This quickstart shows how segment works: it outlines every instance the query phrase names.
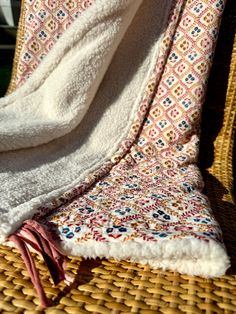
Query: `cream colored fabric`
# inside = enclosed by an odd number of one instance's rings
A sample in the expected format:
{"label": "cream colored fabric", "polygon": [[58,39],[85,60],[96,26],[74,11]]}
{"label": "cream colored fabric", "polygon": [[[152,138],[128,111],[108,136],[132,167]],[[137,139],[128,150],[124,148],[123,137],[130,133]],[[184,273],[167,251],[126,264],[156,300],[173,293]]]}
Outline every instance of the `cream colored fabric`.
{"label": "cream colored fabric", "polygon": [[127,135],[159,53],[159,46],[166,23],[172,0],[164,1],[149,0],[141,5],[142,0],[96,0],[94,4],[81,15],[62,37],[32,76],[19,90],[0,100],[0,196],[1,200],[0,211],[0,236],[1,242],[27,218],[31,218],[37,208],[76,185],[92,171],[100,167],[116,151],[119,144]]}

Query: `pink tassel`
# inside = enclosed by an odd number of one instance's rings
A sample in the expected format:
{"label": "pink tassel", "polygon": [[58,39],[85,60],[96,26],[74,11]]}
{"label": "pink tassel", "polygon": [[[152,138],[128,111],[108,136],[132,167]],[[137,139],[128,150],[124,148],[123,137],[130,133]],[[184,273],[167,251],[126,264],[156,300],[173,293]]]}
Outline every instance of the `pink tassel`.
{"label": "pink tassel", "polygon": [[56,285],[63,280],[69,285],[73,280],[70,276],[66,275],[65,270],[65,264],[66,258],[63,254],[58,248],[55,241],[52,239],[51,235],[42,225],[37,222],[33,220],[26,220],[21,228],[19,229],[13,234],[8,237],[8,239],[14,242],[20,251],[25,264],[31,278],[33,284],[39,296],[42,307],[46,308],[49,304],[39,278],[39,275],[35,265],[34,261],[30,252],[29,247],[32,247],[36,252],[40,253],[44,260],[46,264],[51,275],[53,281],[55,285]]}

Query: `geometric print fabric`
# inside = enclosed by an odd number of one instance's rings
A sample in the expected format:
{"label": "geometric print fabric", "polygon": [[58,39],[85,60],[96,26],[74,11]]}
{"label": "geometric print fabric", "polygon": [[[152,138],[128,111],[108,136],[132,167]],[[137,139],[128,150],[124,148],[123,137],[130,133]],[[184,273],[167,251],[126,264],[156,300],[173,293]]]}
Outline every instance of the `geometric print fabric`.
{"label": "geometric print fabric", "polygon": [[[186,1],[183,13],[181,10],[183,1],[179,1],[179,11],[175,11],[170,18],[171,22],[177,25],[173,34],[167,30],[162,43],[160,55],[128,137],[121,145],[119,151],[112,157],[111,164],[92,175],[83,183],[85,188],[78,187],[62,197],[64,204],[58,205],[58,201],[50,208],[42,208],[35,217],[50,228],[57,232],[61,240],[82,243],[92,239],[100,242],[137,240],[142,241],[162,241],[163,239],[194,238],[205,240],[213,239],[221,242],[222,238],[220,229],[212,214],[207,198],[201,192],[203,185],[201,175],[196,165],[198,153],[199,139],[199,128],[202,102],[203,102],[219,26],[219,17],[223,11],[224,2],[220,0],[208,0],[197,1]],[[43,214],[54,207],[53,213]],[[156,85],[158,74],[161,80]]]}

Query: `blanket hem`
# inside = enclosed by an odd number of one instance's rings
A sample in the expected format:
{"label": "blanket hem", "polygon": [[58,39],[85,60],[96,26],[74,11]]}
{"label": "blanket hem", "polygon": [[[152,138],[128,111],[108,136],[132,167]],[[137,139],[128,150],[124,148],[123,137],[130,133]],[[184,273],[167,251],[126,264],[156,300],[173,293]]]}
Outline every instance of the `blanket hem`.
{"label": "blanket hem", "polygon": [[164,270],[168,270],[177,271],[184,274],[208,277],[223,276],[230,265],[230,261],[224,249],[224,245],[212,240],[207,241],[189,237],[190,238],[176,239],[172,241],[167,240],[163,240],[159,242],[148,243],[144,241],[140,241],[112,242],[99,242],[95,240],[91,240],[84,243],[77,243],[77,245],[72,245],[68,242],[64,241],[61,242],[61,248],[66,254],[74,256],[82,256],[85,258],[113,258],[119,260],[126,260],[128,259],[133,262],[137,262],[143,264],[147,264],[154,268],[160,268]]}

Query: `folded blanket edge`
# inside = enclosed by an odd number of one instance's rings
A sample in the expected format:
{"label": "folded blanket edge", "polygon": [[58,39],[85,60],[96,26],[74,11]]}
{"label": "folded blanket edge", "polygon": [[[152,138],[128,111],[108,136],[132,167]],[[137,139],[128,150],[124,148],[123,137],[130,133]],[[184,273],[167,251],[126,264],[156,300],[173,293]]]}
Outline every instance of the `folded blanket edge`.
{"label": "folded blanket edge", "polygon": [[[147,265],[155,269],[161,269],[161,271],[175,271],[185,275],[194,276],[199,276],[205,278],[211,278],[223,276],[231,266],[230,259],[227,254],[224,245],[213,240],[204,240],[191,237],[175,240],[171,244],[169,240],[162,240],[159,242],[147,244],[145,241],[136,242],[131,240],[123,243],[114,241],[108,242],[99,242],[95,240],[91,240],[85,243],[79,243],[75,246],[68,242],[64,241],[58,242],[58,249],[65,255],[70,257],[81,257],[85,259],[111,259],[120,262],[126,260],[133,263],[137,263],[143,266]],[[11,241],[6,241],[7,246],[13,248],[17,246]],[[31,252],[36,252],[32,247]]]}
{"label": "folded blanket edge", "polygon": [[230,261],[227,255],[223,244],[219,243],[214,240],[204,240],[190,237],[179,239],[175,239],[171,241],[167,240],[162,240],[158,242],[154,242],[138,241],[132,240],[124,242],[117,242],[113,241],[109,242],[99,242],[95,240],[86,241],[86,243],[77,243],[76,247],[65,241],[60,242],[60,248],[66,255],[73,256],[83,256],[83,258],[101,258],[114,259],[118,261],[127,260],[144,265],[148,265],[156,269],[176,271],[183,274],[190,275],[194,275],[209,278],[221,276],[225,274],[230,265]]}

